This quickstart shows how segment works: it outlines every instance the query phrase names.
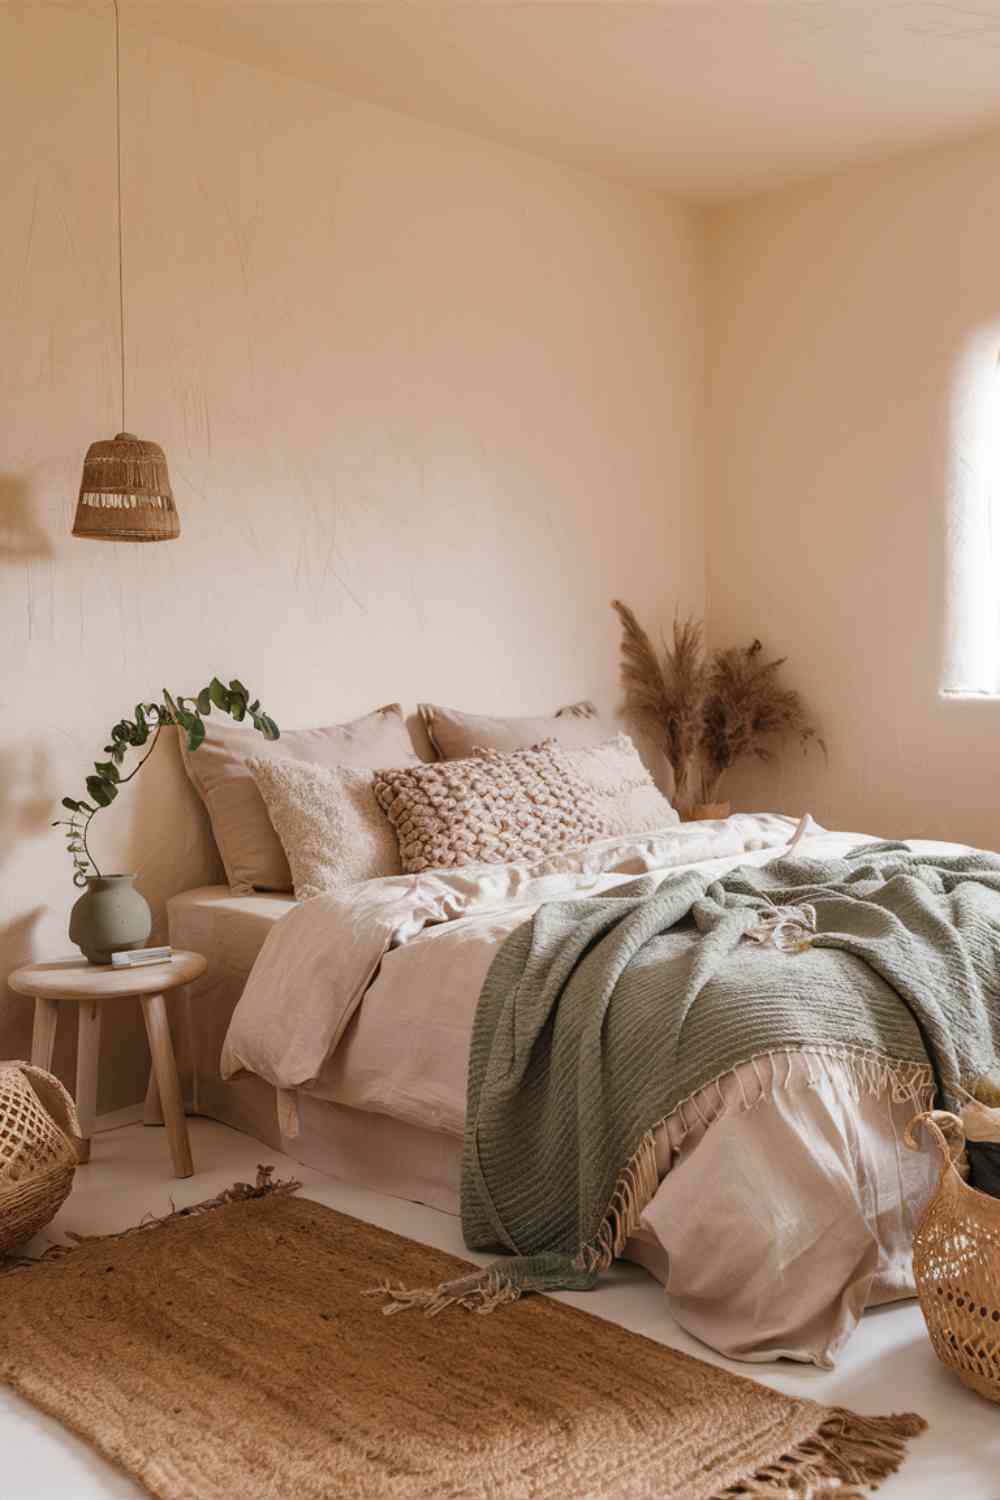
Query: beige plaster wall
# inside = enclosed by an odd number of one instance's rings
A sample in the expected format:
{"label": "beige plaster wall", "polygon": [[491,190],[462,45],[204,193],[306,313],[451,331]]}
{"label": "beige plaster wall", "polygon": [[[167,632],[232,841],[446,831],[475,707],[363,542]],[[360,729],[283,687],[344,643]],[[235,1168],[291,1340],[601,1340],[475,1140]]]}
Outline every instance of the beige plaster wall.
{"label": "beige plaster wall", "polygon": [[967,628],[976,610],[986,637],[996,620],[997,570],[976,567],[965,529],[988,489],[1000,488],[1000,469],[982,450],[983,429],[998,430],[996,371],[1000,309],[1000,136],[924,153],[716,211],[709,219],[707,544],[711,630],[716,641],[760,637],[776,652],[790,654],[789,680],[807,692],[830,743],[830,760],[789,758],[775,769],[757,768],[733,778],[730,789],[740,805],[811,811],[829,825],[884,833],[954,838],[996,848],[1000,835],[995,763],[1000,701],[941,697],[941,685],[960,683],[971,654]]}
{"label": "beige plaster wall", "polygon": [[[615,705],[617,636],[607,600],[618,592],[651,620],[704,605],[702,219],[672,202],[139,32],[122,31],[129,428],[165,445],[184,530],[179,542],[149,547],[105,546],[69,537],[82,459],[89,441],[119,430],[111,21],[35,3],[0,7],[0,623],[0,976],[21,961],[67,951],[66,919],[74,894],[59,836],[47,826],[62,793],[75,793],[118,715],[162,687],[190,693],[214,672],[242,677],[285,727],[344,719],[388,700],[427,697],[480,711],[540,711],[585,694]],[[167,895],[216,875],[212,843],[170,746],[93,830],[105,867],[132,869],[159,913]],[[146,1056],[137,1018],[128,1012],[107,1026],[100,1108],[113,1109],[141,1096]],[[0,982],[0,1057],[27,1053],[30,1009]],[[73,1061],[68,1026],[58,1049],[63,1072]]]}

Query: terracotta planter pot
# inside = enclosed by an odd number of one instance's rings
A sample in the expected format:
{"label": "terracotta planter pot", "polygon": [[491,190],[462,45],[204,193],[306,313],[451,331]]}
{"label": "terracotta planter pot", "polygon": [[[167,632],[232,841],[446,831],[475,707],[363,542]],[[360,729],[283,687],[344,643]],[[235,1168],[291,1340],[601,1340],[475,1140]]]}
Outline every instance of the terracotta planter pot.
{"label": "terracotta planter pot", "polygon": [[722,820],[729,817],[731,812],[731,803],[727,801],[718,803],[694,804],[684,815],[684,821]]}

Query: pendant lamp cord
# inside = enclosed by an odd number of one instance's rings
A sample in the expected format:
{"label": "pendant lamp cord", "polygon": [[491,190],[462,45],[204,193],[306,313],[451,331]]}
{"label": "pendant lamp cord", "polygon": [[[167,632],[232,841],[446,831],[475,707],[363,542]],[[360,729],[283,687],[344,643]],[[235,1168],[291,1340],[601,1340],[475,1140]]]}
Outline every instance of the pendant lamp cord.
{"label": "pendant lamp cord", "polygon": [[120,329],[121,432],[126,431],[125,358],[125,316],[123,258],[122,168],[121,145],[120,49],[120,20],[118,0],[113,0],[115,20],[115,128],[117,195],[118,274]]}

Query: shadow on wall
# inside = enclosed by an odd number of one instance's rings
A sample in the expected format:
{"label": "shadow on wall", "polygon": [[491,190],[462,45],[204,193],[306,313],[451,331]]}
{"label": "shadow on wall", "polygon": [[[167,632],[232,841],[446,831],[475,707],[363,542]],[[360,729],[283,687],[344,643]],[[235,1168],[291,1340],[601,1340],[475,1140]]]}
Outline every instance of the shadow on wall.
{"label": "shadow on wall", "polygon": [[[13,880],[19,846],[27,839],[48,834],[56,798],[52,785],[48,752],[36,745],[21,755],[10,751],[0,752],[0,882]],[[30,1052],[33,1006],[29,999],[16,995],[6,985],[6,972],[29,960],[34,949],[33,936],[47,909],[39,904],[0,926],[0,1033],[3,1039],[0,1055],[28,1058]],[[66,1045],[60,1045],[56,1066],[61,1066],[66,1077],[72,1060]]]}
{"label": "shadow on wall", "polygon": [[[33,1002],[28,998],[16,994],[7,986],[5,977],[0,982],[0,1033],[3,1037],[2,1055],[28,1059],[30,1055],[33,1009]],[[44,908],[39,906],[0,927],[0,952],[9,957],[6,966],[11,969],[27,959],[31,951],[32,932],[43,915]],[[68,1067],[64,1067],[64,1077],[68,1072]]]}
{"label": "shadow on wall", "polygon": [[[48,753],[44,747],[36,745],[19,754],[9,750],[0,752],[0,881],[9,879],[22,840],[48,834],[58,799],[53,789]],[[28,938],[43,909],[39,909],[0,928],[0,951],[28,954]]]}
{"label": "shadow on wall", "polygon": [[[57,800],[51,780],[48,755],[44,747],[36,744],[21,754],[0,751],[0,879],[15,857],[20,839],[47,832]],[[35,503],[30,482],[24,475],[0,472],[0,563],[18,565],[51,557],[54,549],[50,538],[34,516]],[[0,929],[0,947],[11,952],[28,952],[30,934],[43,910],[39,908]]]}
{"label": "shadow on wall", "polygon": [[47,533],[37,520],[35,513],[35,502],[29,481],[22,475],[0,472],[0,562],[15,563],[47,559],[53,555],[53,545]]}
{"label": "shadow on wall", "polygon": [[[0,880],[8,880],[21,840],[47,831],[55,801],[49,770],[49,758],[45,749],[37,745],[21,755],[0,754]],[[23,475],[0,471],[0,563],[19,566],[27,562],[45,560],[53,556],[53,543],[35,515],[36,503],[30,482]],[[31,1001],[12,992],[3,978],[0,982],[0,1029],[4,1037],[4,1051],[17,1056],[29,1057],[33,1009]],[[4,955],[4,968],[11,968],[31,956],[33,932],[44,915],[44,908],[38,905],[0,926],[0,954]]]}
{"label": "shadow on wall", "polygon": [[172,896],[193,887],[224,882],[225,878],[206,813],[183,768],[176,730],[165,729],[150,760],[122,796],[128,801],[127,822],[118,841],[118,855],[123,867],[136,873],[136,884],[151,906],[154,922],[151,943],[167,942],[166,901]]}

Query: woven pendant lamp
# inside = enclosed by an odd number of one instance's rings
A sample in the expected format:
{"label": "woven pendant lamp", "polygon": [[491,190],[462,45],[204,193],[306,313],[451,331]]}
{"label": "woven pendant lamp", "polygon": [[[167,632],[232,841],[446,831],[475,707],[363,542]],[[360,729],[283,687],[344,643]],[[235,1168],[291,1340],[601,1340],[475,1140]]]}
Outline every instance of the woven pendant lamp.
{"label": "woven pendant lamp", "polygon": [[120,432],[114,439],[93,442],[87,451],[72,535],[91,539],[146,542],[174,539],[180,534],[179,518],[172,495],[164,452],[156,442],[142,440],[127,432]]}
{"label": "woven pendant lamp", "polygon": [[[72,534],[77,537],[111,541],[152,542],[174,539],[180,535],[180,521],[171,490],[165,454],[159,445],[122,430],[113,438],[93,442],[86,453]],[[120,22],[118,0],[113,0],[115,21],[115,93],[120,359],[122,429],[125,425],[125,322],[121,164],[120,44]]]}

